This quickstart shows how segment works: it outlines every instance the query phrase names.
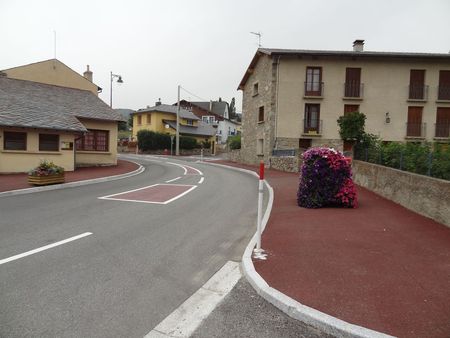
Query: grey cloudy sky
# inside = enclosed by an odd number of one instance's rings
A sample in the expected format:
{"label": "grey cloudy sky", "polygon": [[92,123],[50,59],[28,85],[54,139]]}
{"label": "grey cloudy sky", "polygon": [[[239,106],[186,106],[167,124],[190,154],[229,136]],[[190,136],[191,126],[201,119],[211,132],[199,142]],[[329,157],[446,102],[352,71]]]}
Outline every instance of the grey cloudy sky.
{"label": "grey cloudy sky", "polygon": [[[444,0],[334,0],[298,1],[290,0],[186,0],[70,1],[42,0],[38,1],[0,0],[0,70],[53,58],[54,52],[54,30],[57,36],[57,58],[81,74],[88,63],[94,73],[94,82],[103,88],[102,99],[109,104],[109,71],[123,75],[124,83],[120,86],[113,84],[113,107],[136,109],[151,105],[160,97],[164,103],[176,103],[178,83],[205,100],[221,98],[228,101],[235,96],[239,112],[242,94],[236,89],[257,48],[257,38],[249,31],[262,31],[262,46],[273,48],[351,50],[353,39],[366,39],[365,50],[433,52],[448,53],[450,49],[450,0]],[[182,99],[201,100],[186,92],[182,91]]]}

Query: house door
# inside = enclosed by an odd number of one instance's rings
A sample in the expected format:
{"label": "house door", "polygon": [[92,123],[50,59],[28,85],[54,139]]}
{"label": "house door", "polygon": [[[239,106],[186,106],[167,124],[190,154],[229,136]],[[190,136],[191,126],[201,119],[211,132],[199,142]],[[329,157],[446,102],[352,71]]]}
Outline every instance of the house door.
{"label": "house door", "polygon": [[415,137],[419,137],[423,135],[421,135],[422,123],[422,113],[423,107],[408,107],[408,113],[407,132],[407,136]]}

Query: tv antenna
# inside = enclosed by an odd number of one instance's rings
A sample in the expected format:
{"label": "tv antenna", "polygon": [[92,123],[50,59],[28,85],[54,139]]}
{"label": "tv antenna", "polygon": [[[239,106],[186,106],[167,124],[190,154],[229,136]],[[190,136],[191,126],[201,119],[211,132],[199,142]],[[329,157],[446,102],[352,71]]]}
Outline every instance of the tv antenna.
{"label": "tv antenna", "polygon": [[262,47],[261,42],[262,33],[260,32],[249,32],[252,34],[258,36],[258,47],[260,48]]}

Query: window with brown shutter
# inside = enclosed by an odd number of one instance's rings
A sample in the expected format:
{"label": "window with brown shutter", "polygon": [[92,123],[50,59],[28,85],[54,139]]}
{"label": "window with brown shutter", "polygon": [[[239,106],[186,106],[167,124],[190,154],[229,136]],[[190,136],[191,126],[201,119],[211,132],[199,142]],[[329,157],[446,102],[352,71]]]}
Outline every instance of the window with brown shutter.
{"label": "window with brown shutter", "polygon": [[353,97],[357,98],[361,97],[361,68],[346,68],[346,75],[344,95],[346,97]]}
{"label": "window with brown shutter", "polygon": [[423,107],[415,107],[409,106],[408,109],[407,133],[408,138],[409,137],[422,137],[422,115]]}
{"label": "window with brown shutter", "polygon": [[439,74],[439,80],[438,99],[441,100],[450,100],[450,70],[441,70]]}
{"label": "window with brown shutter", "polygon": [[87,130],[89,131],[85,134],[81,138],[76,140],[76,149],[82,151],[96,151],[105,152],[109,151],[109,131],[101,130]]}
{"label": "window with brown shutter", "polygon": [[411,69],[410,72],[409,96],[409,99],[417,100],[421,100],[425,99],[425,84],[424,86],[425,78],[425,70],[419,70]]}
{"label": "window with brown shutter", "polygon": [[359,105],[345,104],[344,107],[344,116],[350,113],[357,112],[359,112]]}
{"label": "window with brown shutter", "polygon": [[450,108],[448,107],[438,107],[437,110],[436,118],[436,122],[435,137],[443,137],[447,138],[450,137]]}
{"label": "window with brown shutter", "polygon": [[59,151],[59,135],[55,134],[39,134],[39,151]]}
{"label": "window with brown shutter", "polygon": [[4,150],[27,150],[27,133],[21,132],[6,132],[6,130],[3,134],[4,142]]}
{"label": "window with brown shutter", "polygon": [[306,71],[305,92],[305,96],[321,96],[322,94],[322,81],[321,83],[322,75],[322,68],[320,67],[307,67]]}

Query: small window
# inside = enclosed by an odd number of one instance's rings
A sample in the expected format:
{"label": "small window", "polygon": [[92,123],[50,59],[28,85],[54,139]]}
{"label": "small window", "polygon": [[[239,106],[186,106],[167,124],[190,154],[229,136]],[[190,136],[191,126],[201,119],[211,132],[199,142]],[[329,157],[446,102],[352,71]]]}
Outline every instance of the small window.
{"label": "small window", "polygon": [[257,155],[263,155],[264,151],[264,139],[258,139],[257,142]]}
{"label": "small window", "polygon": [[39,151],[59,151],[59,135],[53,134],[39,134]]}
{"label": "small window", "polygon": [[27,148],[27,133],[21,132],[6,132],[5,130],[4,135],[4,150],[26,150]]}
{"label": "small window", "polygon": [[192,126],[193,126],[193,120],[189,119],[187,119],[186,122],[187,125]]}
{"label": "small window", "polygon": [[151,114],[147,114],[147,124],[151,124]]}
{"label": "small window", "polygon": [[261,106],[260,108],[259,106],[258,122],[264,122],[264,106]]}
{"label": "small window", "polygon": [[255,96],[259,94],[259,84],[257,83],[256,82],[253,86],[253,96]]}
{"label": "small window", "polygon": [[357,112],[359,112],[359,105],[345,104],[344,107],[344,116],[350,113]]}
{"label": "small window", "polygon": [[142,117],[143,116],[139,115],[137,117],[137,124],[140,125],[142,124]]}

